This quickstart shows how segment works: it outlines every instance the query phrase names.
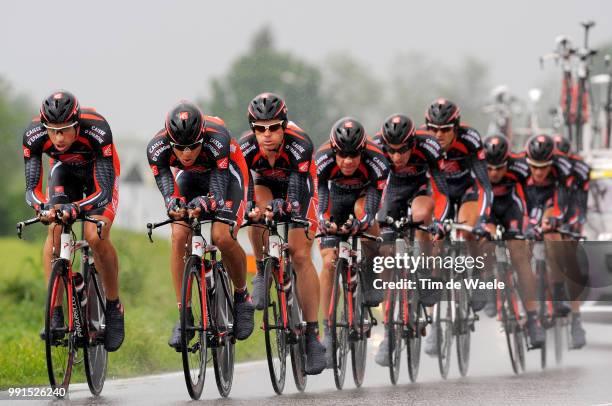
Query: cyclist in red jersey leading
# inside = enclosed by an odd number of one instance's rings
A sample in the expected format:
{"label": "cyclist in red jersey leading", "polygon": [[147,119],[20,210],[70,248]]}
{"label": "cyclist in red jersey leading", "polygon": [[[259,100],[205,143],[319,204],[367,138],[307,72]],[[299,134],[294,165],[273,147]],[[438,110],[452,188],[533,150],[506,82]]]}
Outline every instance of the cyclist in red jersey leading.
{"label": "cyclist in red jersey leading", "polygon": [[[85,238],[93,251],[96,267],[100,274],[106,295],[106,327],[104,344],[107,351],[116,351],[122,344],[124,337],[124,310],[119,298],[118,273],[118,258],[110,239],[110,230],[116,213],[118,201],[118,179],[120,167],[109,124],[104,117],[91,108],[80,108],[78,101],[74,95],[64,90],[52,92],[42,103],[39,116],[33,119],[23,134],[23,151],[25,166],[26,190],[26,201],[37,213],[43,223],[50,224],[43,251],[43,264],[46,276],[50,276],[53,253],[59,251],[61,227],[52,224],[56,210],[61,210],[64,221],[73,221],[80,215],[85,214],[105,222],[102,238],[98,238],[95,224],[83,223]],[[42,157],[43,152],[50,157],[50,169],[46,197],[42,190],[43,173]],[[53,309],[52,328],[60,328],[64,323],[62,309]],[[44,339],[44,329],[41,335]]]}

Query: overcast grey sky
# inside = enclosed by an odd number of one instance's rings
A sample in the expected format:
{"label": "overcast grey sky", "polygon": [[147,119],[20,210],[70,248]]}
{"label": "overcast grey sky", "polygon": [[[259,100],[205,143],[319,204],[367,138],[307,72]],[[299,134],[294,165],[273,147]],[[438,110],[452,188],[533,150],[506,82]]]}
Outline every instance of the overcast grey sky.
{"label": "overcast grey sky", "polygon": [[463,55],[469,54],[478,56],[490,65],[492,84],[504,83],[521,96],[542,77],[537,57],[553,48],[556,34],[565,33],[582,42],[581,19],[595,19],[597,24],[592,33],[593,44],[612,40],[612,1],[498,0],[377,1],[371,2],[316,0],[297,2],[274,0],[244,1],[27,1],[2,2],[0,30],[0,75],[9,80],[15,91],[29,95],[37,103],[51,90],[61,87],[73,91],[84,105],[95,106],[109,121],[117,137],[133,134],[148,138],[162,126],[165,113],[178,99],[206,96],[208,79],[224,72],[235,57],[248,48],[252,34],[266,23],[272,27],[278,48],[288,49],[314,63],[320,63],[330,51],[347,50],[377,73],[384,73],[396,51],[423,50],[451,66],[460,62]]}

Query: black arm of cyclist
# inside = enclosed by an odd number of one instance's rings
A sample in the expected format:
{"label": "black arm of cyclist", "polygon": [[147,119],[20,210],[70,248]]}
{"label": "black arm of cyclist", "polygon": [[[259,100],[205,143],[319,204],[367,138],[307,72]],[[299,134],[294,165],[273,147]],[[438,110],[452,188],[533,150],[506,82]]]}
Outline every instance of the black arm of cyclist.
{"label": "black arm of cyclist", "polygon": [[365,212],[369,219],[374,219],[378,210],[380,204],[381,196],[381,191],[377,189],[374,185],[369,185],[366,192],[365,205]]}
{"label": "black arm of cyclist", "polygon": [[36,210],[40,210],[41,207],[46,201],[45,197],[42,191],[42,159],[41,155],[33,154],[29,158],[25,159],[25,174],[26,188],[25,197],[27,204]]}
{"label": "black arm of cyclist", "polygon": [[432,197],[433,197],[435,206],[434,211],[434,218],[440,222],[443,222],[447,217],[450,207],[448,186],[445,178],[441,172],[436,168],[432,168],[430,171],[432,178],[431,187],[432,185]]}
{"label": "black arm of cyclist", "polygon": [[485,160],[480,160],[475,156],[473,156],[471,162],[471,167],[476,179],[475,180],[480,191],[480,192],[484,194],[481,205],[479,208],[479,217],[484,220],[490,211],[493,199],[492,187],[489,178]]}
{"label": "black arm of cyclist", "polygon": [[105,206],[112,201],[113,190],[115,181],[115,170],[112,156],[106,157],[98,156],[94,163],[94,176],[96,181],[97,187],[95,192],[81,200],[74,203],[78,204],[81,209],[86,206],[91,206],[95,208]]}
{"label": "black arm of cyclist", "polygon": [[330,192],[327,180],[323,180],[319,177],[318,190],[318,209],[319,217],[323,217],[327,211],[329,207],[329,202]]}

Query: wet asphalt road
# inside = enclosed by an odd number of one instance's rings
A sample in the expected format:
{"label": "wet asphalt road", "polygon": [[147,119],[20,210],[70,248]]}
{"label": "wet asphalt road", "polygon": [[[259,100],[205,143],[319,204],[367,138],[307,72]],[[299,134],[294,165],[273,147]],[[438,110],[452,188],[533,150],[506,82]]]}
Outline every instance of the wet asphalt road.
{"label": "wet asphalt road", "polygon": [[[382,337],[382,329],[378,329],[369,343],[369,358],[363,387],[356,390],[348,364],[345,389],[339,392],[335,389],[332,372],[328,370],[318,376],[309,377],[306,391],[300,394],[295,388],[288,361],[288,373],[284,396],[275,395],[271,386],[266,361],[246,363],[236,366],[232,391],[228,399],[219,398],[212,369],[208,370],[202,400],[209,404],[254,405],[334,404],[339,405],[375,404],[396,405],[492,405],[518,404],[525,405],[591,405],[612,404],[612,324],[586,324],[588,344],[583,350],[566,352],[562,366],[555,366],[553,353],[549,348],[549,367],[543,372],[540,367],[539,351],[528,351],[526,372],[517,376],[512,373],[504,337],[494,320],[484,319],[477,323],[477,330],[472,339],[470,367],[467,378],[460,378],[454,355],[448,380],[444,381],[440,378],[436,359],[423,355],[417,383],[409,383],[404,356],[399,385],[390,385],[388,369],[374,364],[375,348]],[[86,385],[71,385],[70,400],[56,401],[44,400],[12,403],[23,404],[124,405],[178,405],[191,403],[181,373],[107,381],[102,396],[96,399],[91,396]],[[7,399],[5,392],[0,395],[0,399]],[[177,366],[180,367],[180,356],[177,355]],[[4,405],[9,401],[0,400]]]}

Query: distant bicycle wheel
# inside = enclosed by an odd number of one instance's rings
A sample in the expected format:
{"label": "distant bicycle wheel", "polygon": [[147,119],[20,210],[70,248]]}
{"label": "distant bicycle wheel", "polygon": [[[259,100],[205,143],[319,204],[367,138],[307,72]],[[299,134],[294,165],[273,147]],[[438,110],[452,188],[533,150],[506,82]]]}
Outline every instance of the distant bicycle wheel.
{"label": "distant bicycle wheel", "polygon": [[342,389],[345,380],[347,357],[348,359],[349,343],[348,307],[347,298],[348,294],[344,277],[347,264],[345,259],[340,258],[337,261],[334,278],[334,284],[332,290],[332,302],[331,307],[333,310],[331,317],[332,353],[334,379],[337,389]]}
{"label": "distant bicycle wheel", "polygon": [[[402,298],[404,291],[399,291],[392,288],[389,292],[389,299],[387,303],[387,324],[389,344],[389,369],[390,379],[393,385],[396,385],[399,379],[403,341],[404,321],[404,303]],[[395,276],[396,281],[399,277]]]}
{"label": "distant bicycle wheel", "polygon": [[352,333],[353,337],[350,340],[351,358],[353,377],[356,387],[360,387],[363,383],[365,373],[367,356],[367,342],[370,322],[369,317],[369,313],[363,303],[363,290],[360,272],[357,271],[358,267],[355,267],[352,272],[357,272],[356,276],[356,282],[352,296],[353,319],[354,329]]}
{"label": "distant bicycle wheel", "polygon": [[438,363],[441,376],[444,380],[447,378],[450,366],[452,344],[453,342],[453,327],[454,323],[453,316],[453,310],[454,304],[452,292],[451,290],[444,288],[441,295],[441,300],[435,305],[436,309],[436,317],[434,327],[437,331],[436,337],[437,341]]}
{"label": "distant bicycle wheel", "polygon": [[411,382],[416,382],[419,370],[421,349],[421,341],[423,333],[427,323],[424,319],[423,309],[419,299],[418,290],[415,289],[408,292],[409,296],[409,304],[408,308],[409,312],[409,330],[406,338],[407,346],[407,361],[409,377]]}

